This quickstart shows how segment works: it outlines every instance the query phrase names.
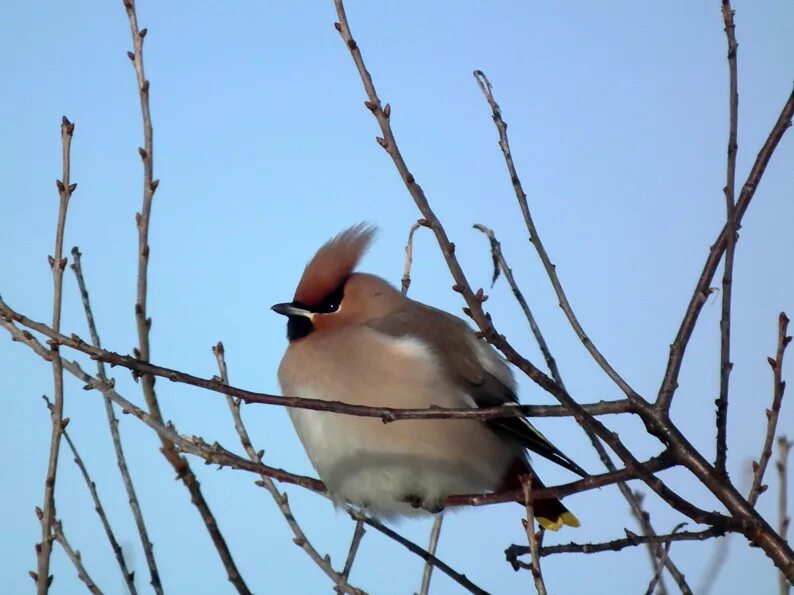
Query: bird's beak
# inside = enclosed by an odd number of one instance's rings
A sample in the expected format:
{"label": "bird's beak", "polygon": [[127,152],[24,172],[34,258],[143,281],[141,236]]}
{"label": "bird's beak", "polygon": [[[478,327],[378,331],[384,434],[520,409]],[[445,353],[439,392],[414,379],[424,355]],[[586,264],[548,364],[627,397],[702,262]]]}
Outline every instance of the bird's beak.
{"label": "bird's beak", "polygon": [[296,306],[291,303],[279,303],[271,306],[271,310],[279,314],[290,317],[293,316],[298,316],[308,318],[312,318],[313,313],[308,310]]}

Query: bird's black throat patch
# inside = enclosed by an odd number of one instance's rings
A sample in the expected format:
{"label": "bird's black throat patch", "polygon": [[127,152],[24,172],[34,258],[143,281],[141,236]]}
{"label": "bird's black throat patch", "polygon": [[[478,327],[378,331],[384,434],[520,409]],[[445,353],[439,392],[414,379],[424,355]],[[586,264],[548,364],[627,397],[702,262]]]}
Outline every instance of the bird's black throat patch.
{"label": "bird's black throat patch", "polygon": [[287,326],[287,337],[290,342],[300,339],[310,334],[314,331],[314,327],[312,321],[308,318],[304,316],[289,316]]}

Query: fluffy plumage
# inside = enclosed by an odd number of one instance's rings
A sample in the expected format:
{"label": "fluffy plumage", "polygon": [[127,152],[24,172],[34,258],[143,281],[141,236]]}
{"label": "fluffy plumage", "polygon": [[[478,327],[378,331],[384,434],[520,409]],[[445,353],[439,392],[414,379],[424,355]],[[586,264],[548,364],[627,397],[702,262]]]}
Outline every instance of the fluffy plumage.
{"label": "fluffy plumage", "polygon": [[[488,407],[517,402],[515,381],[508,366],[493,348],[479,340],[464,321],[447,313],[402,296],[399,291],[378,276],[352,272],[374,236],[374,228],[360,224],[345,231],[323,245],[305,269],[292,303],[275,305],[272,309],[289,317],[290,344],[278,371],[283,393],[374,406],[405,407]],[[310,459],[335,501],[357,505],[380,517],[440,510],[448,495],[480,492],[520,486],[520,476],[532,472],[526,452],[527,448],[583,476],[585,472],[551,443],[525,419],[477,420],[407,420],[385,425],[378,419],[296,409],[289,413]],[[536,517],[545,528],[556,529],[564,524],[579,526],[578,520],[556,499],[535,502]]]}

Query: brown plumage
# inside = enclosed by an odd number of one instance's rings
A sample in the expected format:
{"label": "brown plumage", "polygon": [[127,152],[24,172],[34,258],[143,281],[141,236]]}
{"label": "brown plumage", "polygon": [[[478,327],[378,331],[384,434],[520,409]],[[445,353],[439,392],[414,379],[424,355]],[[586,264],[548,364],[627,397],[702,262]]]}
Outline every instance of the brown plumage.
{"label": "brown plumage", "polygon": [[[272,309],[288,317],[289,346],[278,371],[283,393],[365,405],[399,407],[488,407],[517,402],[515,383],[508,365],[489,345],[478,339],[464,321],[443,311],[409,299],[378,276],[352,272],[374,236],[374,228],[358,224],[324,244],[305,269],[292,303],[278,304]],[[585,472],[555,447],[524,418],[506,418],[498,420],[407,420],[385,425],[378,419],[294,409],[289,412],[309,457],[335,500],[355,504],[379,516],[439,510],[447,496],[519,486],[519,475],[533,473],[525,449],[529,449],[583,476]],[[541,525],[555,530],[563,524],[578,526],[578,520],[556,499],[535,502],[536,515]]]}

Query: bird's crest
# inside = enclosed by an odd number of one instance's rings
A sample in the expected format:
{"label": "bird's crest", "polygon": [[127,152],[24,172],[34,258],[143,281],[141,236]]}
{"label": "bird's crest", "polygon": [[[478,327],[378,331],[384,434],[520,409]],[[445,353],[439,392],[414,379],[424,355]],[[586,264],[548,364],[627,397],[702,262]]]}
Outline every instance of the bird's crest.
{"label": "bird's crest", "polygon": [[376,232],[376,228],[370,224],[360,223],[343,231],[324,244],[306,266],[295,293],[294,300],[308,306],[319,304],[329,294],[339,287],[352,272],[368,248]]}

